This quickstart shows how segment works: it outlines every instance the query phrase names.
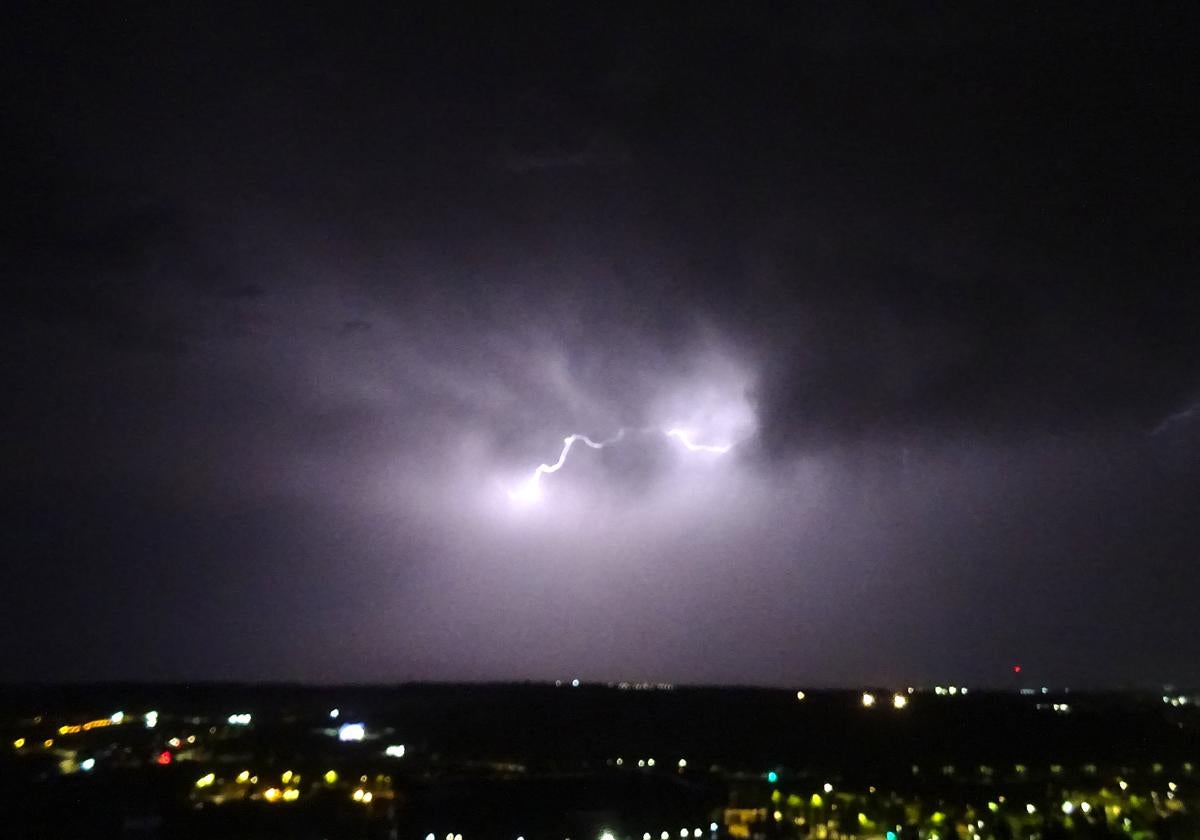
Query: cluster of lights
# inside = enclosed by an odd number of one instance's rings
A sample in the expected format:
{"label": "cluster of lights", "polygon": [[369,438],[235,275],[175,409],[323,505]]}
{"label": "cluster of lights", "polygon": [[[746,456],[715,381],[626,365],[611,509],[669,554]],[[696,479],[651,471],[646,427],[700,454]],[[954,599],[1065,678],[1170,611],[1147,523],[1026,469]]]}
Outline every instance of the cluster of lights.
{"label": "cluster of lights", "polygon": [[227,721],[230,725],[239,726],[246,726],[250,724],[253,716],[249,713],[230,714],[227,719]]}
{"label": "cluster of lights", "polygon": [[948,695],[952,696],[959,695],[966,696],[968,693],[968,688],[964,687],[950,686],[946,687],[942,686],[935,686],[934,691],[936,695],[943,696]]}
{"label": "cluster of lights", "polygon": [[145,713],[143,717],[143,721],[145,728],[152,729],[157,726],[159,713],[156,710],[152,710]]}
{"label": "cluster of lights", "polygon": [[201,789],[212,786],[216,780],[215,774],[211,772],[201,777],[195,782],[195,787]]}
{"label": "cluster of lights", "polygon": [[385,755],[394,758],[403,758],[406,753],[406,747],[402,743],[397,745],[390,745],[385,748]]}
{"label": "cluster of lights", "polygon": [[1190,702],[1188,696],[1180,695],[1176,697],[1172,697],[1168,695],[1163,695],[1162,699],[1163,703],[1176,707],[1185,706]]}
{"label": "cluster of lights", "polygon": [[[651,683],[647,682],[633,683],[622,681],[617,684],[617,688],[621,690],[662,690],[669,691],[674,690],[674,685],[670,683]],[[561,681],[556,681],[556,686],[561,685]]]}
{"label": "cluster of lights", "polygon": [[[121,721],[113,719],[118,715],[110,716],[112,717],[88,721],[82,724],[66,725],[58,727],[58,735],[76,734],[83,732],[114,725]],[[121,720],[123,720],[123,713],[117,713],[121,715]]]}
{"label": "cluster of lights", "polygon": [[[704,832],[699,826],[690,830],[686,828],[681,828],[678,836],[681,838],[701,838]],[[599,840],[612,840],[613,836],[611,832],[605,831],[600,836]],[[665,830],[659,834],[659,840],[669,840],[671,833]],[[653,836],[650,831],[642,833],[642,840],[653,840]],[[710,832],[717,832],[717,823],[710,823]]]}
{"label": "cluster of lights", "polygon": [[374,797],[372,793],[361,788],[357,788],[352,794],[351,797],[355,802],[363,804],[370,804]]}
{"label": "cluster of lights", "polygon": [[298,789],[294,788],[288,788],[280,789],[275,787],[271,787],[264,791],[262,795],[264,800],[271,803],[282,801],[287,802],[293,802],[297,800],[300,794]]}

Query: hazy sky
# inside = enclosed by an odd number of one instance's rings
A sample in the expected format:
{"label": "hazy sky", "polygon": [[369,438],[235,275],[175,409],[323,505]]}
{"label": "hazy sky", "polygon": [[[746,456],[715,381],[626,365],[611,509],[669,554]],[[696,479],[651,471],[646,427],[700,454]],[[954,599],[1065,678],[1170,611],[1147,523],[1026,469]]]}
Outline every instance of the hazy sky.
{"label": "hazy sky", "polygon": [[[848,5],[706,6],[622,13],[535,6],[492,18],[449,6],[423,17],[385,7],[366,12],[158,3],[87,9],[34,5],[7,10],[0,46],[5,145],[1,237],[5,328],[0,679],[587,679],[830,685],[951,681],[1009,686],[1017,661],[1030,684],[1111,685],[1199,682],[1200,296],[1195,21],[1187,18],[964,11],[911,15]],[[532,505],[508,497],[575,432],[602,439],[634,429],[603,451],[577,446]],[[661,433],[677,426],[729,453],[692,452]]]}

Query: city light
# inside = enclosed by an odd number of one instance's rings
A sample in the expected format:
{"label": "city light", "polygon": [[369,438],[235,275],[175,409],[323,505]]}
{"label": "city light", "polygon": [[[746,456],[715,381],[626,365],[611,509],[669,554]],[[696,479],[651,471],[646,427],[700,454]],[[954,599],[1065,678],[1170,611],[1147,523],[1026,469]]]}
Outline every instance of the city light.
{"label": "city light", "polygon": [[73,734],[113,725],[114,722],[111,717],[89,721],[81,724],[67,725],[60,726],[57,733],[61,735]]}
{"label": "city light", "polygon": [[228,716],[227,721],[230,725],[241,726],[245,726],[250,724],[252,717],[250,713],[237,713]]}
{"label": "city light", "polygon": [[1075,811],[1075,807],[1074,803],[1069,800],[1062,802],[1061,810],[1064,814],[1069,815]]}
{"label": "city light", "polygon": [[111,723],[115,725],[119,725],[123,722],[125,715],[124,711],[117,711],[111,715],[110,719]]}
{"label": "city light", "polygon": [[802,690],[796,692],[796,697],[798,701],[803,701],[806,697],[806,693]]}
{"label": "city light", "polygon": [[205,788],[211,786],[215,781],[215,774],[211,772],[199,778],[195,783],[195,787],[200,788]]}
{"label": "city light", "polygon": [[284,771],[281,775],[281,782],[286,785],[292,781],[293,775],[293,771],[289,769]]}
{"label": "city light", "polygon": [[80,768],[85,771],[91,771],[94,767],[96,762],[94,758],[88,758],[80,763]]}
{"label": "city light", "polygon": [[1092,808],[1089,802],[1085,801],[1080,803],[1080,810],[1085,814],[1089,814]]}
{"label": "city light", "polygon": [[709,827],[711,832],[717,832],[719,827],[717,822],[711,822]]}
{"label": "city light", "polygon": [[686,768],[687,764],[686,760],[681,758],[678,762],[678,766],[681,770],[682,769]]}
{"label": "city light", "polygon": [[874,694],[868,692],[864,692],[861,698],[862,706],[868,708],[872,707],[876,704],[876,699]]}
{"label": "city light", "polygon": [[352,794],[352,799],[357,802],[362,802],[365,794],[365,792],[360,788],[354,790]]}
{"label": "city light", "polygon": [[284,790],[282,796],[283,800],[289,802],[296,801],[299,797],[299,790],[294,788],[289,788]]}
{"label": "city light", "polygon": [[405,745],[401,744],[399,745],[390,745],[385,748],[385,755],[396,758],[400,758],[404,757],[406,750]]}
{"label": "city light", "polygon": [[263,798],[270,802],[274,802],[278,800],[282,797],[282,792],[276,788],[272,787],[267,789],[263,793]]}
{"label": "city light", "polygon": [[335,770],[331,769],[324,774],[324,779],[326,783],[331,785],[336,783],[338,779],[338,775]]}
{"label": "city light", "polygon": [[777,782],[779,777],[777,771],[768,771],[766,778],[769,783],[773,784]]}
{"label": "city light", "polygon": [[13,747],[16,749],[20,749],[24,747],[26,743],[26,738],[22,737],[13,741]]}
{"label": "city light", "polygon": [[345,742],[362,741],[365,736],[365,726],[361,723],[346,723],[339,727],[337,736],[339,741]]}
{"label": "city light", "polygon": [[164,766],[171,764],[173,759],[172,753],[168,751],[163,751],[157,755],[155,760],[157,764]]}
{"label": "city light", "polygon": [[833,793],[834,788],[832,784],[827,782],[823,786],[823,790],[826,795]]}
{"label": "city light", "polygon": [[236,777],[236,783],[243,784],[248,782],[250,778],[250,774],[248,770],[242,770]]}
{"label": "city light", "polygon": [[143,717],[143,721],[145,728],[152,729],[157,726],[159,713],[154,710],[152,710],[145,713]]}
{"label": "city light", "polygon": [[616,840],[615,836],[611,831],[605,830],[600,835],[599,840]]}
{"label": "city light", "polygon": [[1032,815],[1036,813],[1037,809],[1035,805],[1031,803],[1027,803],[1025,807],[1028,814]]}
{"label": "city light", "polygon": [[908,704],[908,700],[907,696],[898,693],[893,696],[892,704],[895,709],[904,709]]}
{"label": "city light", "polygon": [[337,719],[340,714],[340,708],[334,708],[329,711],[329,717],[332,719]]}

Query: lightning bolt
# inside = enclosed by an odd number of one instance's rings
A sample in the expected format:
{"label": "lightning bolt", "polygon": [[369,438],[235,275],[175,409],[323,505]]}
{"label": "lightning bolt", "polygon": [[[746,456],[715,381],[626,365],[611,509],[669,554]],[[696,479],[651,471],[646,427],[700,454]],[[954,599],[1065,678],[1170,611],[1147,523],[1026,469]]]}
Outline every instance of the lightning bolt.
{"label": "lightning bolt", "polygon": [[[530,477],[515,488],[506,491],[511,501],[521,504],[532,504],[538,502],[542,497],[541,481],[543,476],[557,472],[564,466],[572,449],[577,442],[593,449],[602,449],[621,440],[630,429],[623,427],[613,437],[598,442],[585,435],[576,433],[566,437],[557,460],[551,464],[543,463],[536,468]],[[732,448],[733,444],[720,445],[695,443],[691,438],[690,432],[681,428],[660,429],[646,428],[633,431],[646,432],[660,432],[669,438],[679,441],[688,451],[718,454],[725,454]]]}
{"label": "lightning bolt", "polygon": [[703,444],[698,444],[691,441],[690,435],[686,430],[678,428],[674,428],[665,432],[666,436],[679,440],[689,451],[696,452],[705,452],[719,454],[725,454],[732,448],[732,444],[721,445]]}

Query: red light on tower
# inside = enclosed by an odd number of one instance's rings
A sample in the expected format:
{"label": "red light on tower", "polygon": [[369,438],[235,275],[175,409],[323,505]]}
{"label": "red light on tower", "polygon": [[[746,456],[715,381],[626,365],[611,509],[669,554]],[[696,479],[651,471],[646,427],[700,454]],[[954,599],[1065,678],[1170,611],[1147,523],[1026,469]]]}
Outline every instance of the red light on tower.
{"label": "red light on tower", "polygon": [[156,758],[156,763],[163,766],[168,765],[172,762],[172,755],[170,751],[162,751]]}
{"label": "red light on tower", "polygon": [[1017,664],[1015,665],[1014,665],[1012,669],[1015,674],[1020,674],[1022,669],[1021,665]]}

